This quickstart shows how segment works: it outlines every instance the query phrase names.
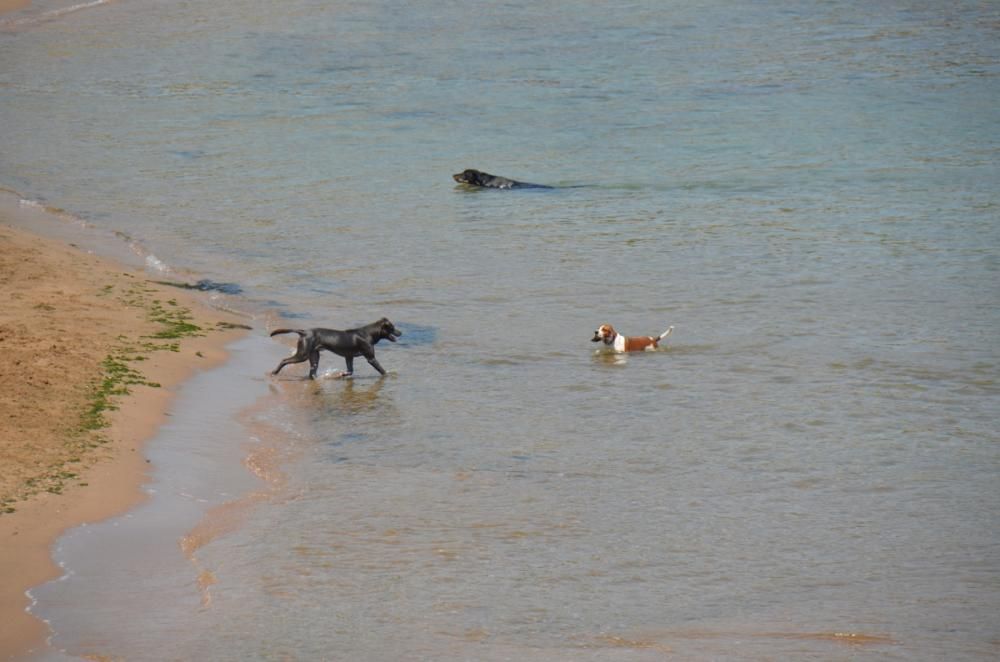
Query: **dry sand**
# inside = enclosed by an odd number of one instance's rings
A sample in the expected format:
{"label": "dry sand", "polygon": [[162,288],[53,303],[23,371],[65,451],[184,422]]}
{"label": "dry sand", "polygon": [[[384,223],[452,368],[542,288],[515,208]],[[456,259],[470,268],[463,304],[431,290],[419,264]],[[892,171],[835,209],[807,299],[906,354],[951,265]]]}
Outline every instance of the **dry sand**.
{"label": "dry sand", "polygon": [[[0,660],[40,647],[47,633],[46,625],[28,614],[25,590],[59,575],[49,550],[56,537],[69,527],[106,518],[127,510],[142,499],[141,485],[147,479],[148,465],[141,448],[164,419],[175,387],[195,371],[215,366],[225,360],[224,346],[241,336],[246,320],[209,307],[187,290],[151,282],[146,274],[94,256],[64,242],[43,238],[12,228],[0,217],[0,578]],[[194,336],[184,333],[188,322],[202,329]]]}

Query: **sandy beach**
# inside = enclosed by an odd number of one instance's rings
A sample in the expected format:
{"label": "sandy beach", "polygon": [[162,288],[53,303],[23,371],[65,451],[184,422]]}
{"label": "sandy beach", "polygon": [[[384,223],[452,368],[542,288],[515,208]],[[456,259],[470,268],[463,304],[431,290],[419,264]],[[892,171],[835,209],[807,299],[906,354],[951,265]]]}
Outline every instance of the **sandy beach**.
{"label": "sandy beach", "polygon": [[245,319],[209,307],[188,290],[151,281],[146,273],[91,255],[70,244],[17,230],[0,217],[0,379],[4,385],[0,395],[0,564],[0,660],[30,652],[44,642],[47,626],[27,613],[26,589],[59,575],[50,557],[50,546],[61,532],[80,523],[97,521],[125,511],[140,501],[149,466],[141,446],[165,419],[175,387],[197,371],[213,367],[226,360],[225,346],[245,333]]}
{"label": "sandy beach", "polygon": [[13,11],[24,8],[30,4],[30,0],[0,0],[0,14]]}

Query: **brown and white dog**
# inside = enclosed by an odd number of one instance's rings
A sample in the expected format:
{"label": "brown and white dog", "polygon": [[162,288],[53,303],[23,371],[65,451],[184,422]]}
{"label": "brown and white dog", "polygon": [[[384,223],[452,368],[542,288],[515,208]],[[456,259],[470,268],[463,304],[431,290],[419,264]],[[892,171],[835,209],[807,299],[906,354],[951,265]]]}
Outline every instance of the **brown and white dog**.
{"label": "brown and white dog", "polygon": [[591,342],[602,342],[611,347],[617,352],[626,352],[657,349],[659,342],[671,334],[673,325],[657,337],[649,336],[642,336],[628,337],[620,334],[609,324],[603,324],[595,332]]}

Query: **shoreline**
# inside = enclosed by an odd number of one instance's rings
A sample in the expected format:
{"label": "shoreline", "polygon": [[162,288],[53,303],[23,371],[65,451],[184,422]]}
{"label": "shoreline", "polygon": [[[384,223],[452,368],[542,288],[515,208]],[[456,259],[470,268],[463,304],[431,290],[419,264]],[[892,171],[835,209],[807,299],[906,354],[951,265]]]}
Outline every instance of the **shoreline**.
{"label": "shoreline", "polygon": [[222,365],[228,357],[226,346],[247,335],[246,318],[208,306],[197,294],[154,281],[143,270],[91,254],[64,240],[48,238],[20,228],[9,213],[0,213],[0,294],[6,306],[0,312],[0,364],[6,392],[0,399],[0,458],[5,468],[0,484],[0,660],[40,651],[49,632],[47,625],[26,611],[30,604],[26,590],[62,575],[51,556],[52,545],[64,531],[82,524],[100,521],[132,509],[147,498],[142,488],[151,475],[142,447],[166,420],[178,386],[199,372]]}

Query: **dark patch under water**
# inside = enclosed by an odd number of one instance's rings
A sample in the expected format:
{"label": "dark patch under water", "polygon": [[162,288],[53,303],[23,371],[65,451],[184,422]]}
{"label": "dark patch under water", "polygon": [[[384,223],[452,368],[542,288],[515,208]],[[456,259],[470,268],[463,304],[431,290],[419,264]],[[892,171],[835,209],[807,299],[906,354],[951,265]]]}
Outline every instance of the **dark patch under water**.
{"label": "dark patch under water", "polygon": [[402,331],[402,335],[397,344],[409,346],[432,345],[437,341],[438,331],[437,327],[427,326],[403,322],[405,323],[395,323],[395,326]]}
{"label": "dark patch under water", "polygon": [[243,288],[239,285],[235,283],[218,282],[208,279],[202,279],[193,284],[173,281],[155,281],[156,283],[169,286],[183,289],[203,291],[217,291],[231,295],[238,295],[243,294]]}

